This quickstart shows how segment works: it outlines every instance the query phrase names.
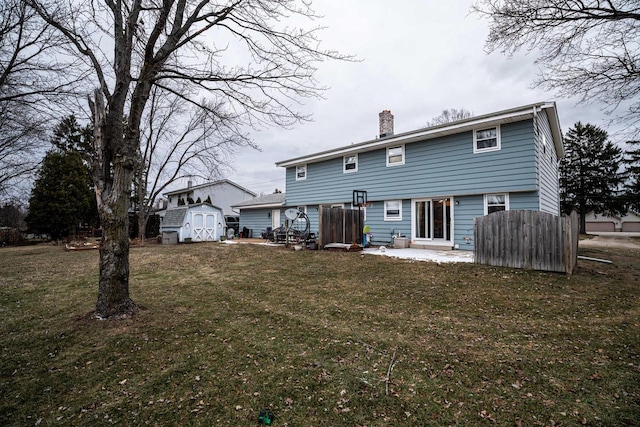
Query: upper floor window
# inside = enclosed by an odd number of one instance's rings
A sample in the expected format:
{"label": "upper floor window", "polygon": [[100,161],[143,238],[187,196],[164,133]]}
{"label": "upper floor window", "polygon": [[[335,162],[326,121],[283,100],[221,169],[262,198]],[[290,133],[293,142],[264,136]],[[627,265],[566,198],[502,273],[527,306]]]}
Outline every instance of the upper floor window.
{"label": "upper floor window", "polygon": [[296,181],[303,180],[305,180],[307,176],[307,165],[298,165],[300,166],[296,166]]}
{"label": "upper floor window", "polygon": [[343,161],[343,173],[346,173],[357,172],[358,168],[358,155],[356,154],[352,154],[354,155],[344,156]]}
{"label": "upper floor window", "polygon": [[405,163],[405,149],[404,145],[399,145],[401,146],[388,147],[386,151],[387,166],[391,166],[402,165]]}
{"label": "upper floor window", "polygon": [[499,125],[495,127],[474,130],[474,153],[484,152],[489,151],[500,150],[501,146],[500,135],[500,130]]}
{"label": "upper floor window", "polygon": [[388,200],[390,201],[385,201],[384,206],[384,221],[402,221],[402,204],[401,200]]}
{"label": "upper floor window", "polygon": [[504,193],[505,194],[486,194],[484,198],[485,202],[484,205],[485,215],[490,214],[494,212],[509,210],[509,203],[508,194]]}

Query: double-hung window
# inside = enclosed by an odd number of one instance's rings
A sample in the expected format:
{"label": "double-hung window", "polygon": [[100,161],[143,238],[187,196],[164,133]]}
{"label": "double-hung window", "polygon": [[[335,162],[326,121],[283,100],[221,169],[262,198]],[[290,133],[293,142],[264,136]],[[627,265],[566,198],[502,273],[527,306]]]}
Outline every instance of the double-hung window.
{"label": "double-hung window", "polygon": [[344,156],[343,159],[343,173],[348,173],[357,172],[358,170],[358,157],[357,153],[352,155]]}
{"label": "double-hung window", "polygon": [[500,126],[496,126],[494,127],[474,130],[474,148],[474,153],[478,153],[490,151],[501,150]]}
{"label": "double-hung window", "polygon": [[300,165],[296,166],[296,181],[305,180],[307,176],[307,165]]}
{"label": "double-hung window", "polygon": [[390,201],[385,201],[384,206],[384,221],[402,221],[402,200],[388,200]]}
{"label": "double-hung window", "polygon": [[386,163],[388,167],[391,166],[403,165],[405,162],[405,148],[404,144],[399,146],[389,147],[386,150]]}
{"label": "double-hung window", "polygon": [[485,215],[490,214],[494,212],[509,210],[509,201],[507,192],[502,194],[486,194],[484,198],[484,207]]}

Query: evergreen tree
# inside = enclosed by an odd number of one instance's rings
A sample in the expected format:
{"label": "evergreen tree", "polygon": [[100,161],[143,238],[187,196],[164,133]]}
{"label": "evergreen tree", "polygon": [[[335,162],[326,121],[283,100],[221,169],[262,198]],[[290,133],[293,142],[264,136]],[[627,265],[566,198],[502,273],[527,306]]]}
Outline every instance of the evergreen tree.
{"label": "evergreen tree", "polygon": [[29,229],[37,233],[48,233],[54,241],[69,235],[81,223],[85,223],[91,220],[92,214],[92,205],[95,210],[95,196],[91,188],[91,179],[79,153],[74,151],[65,152],[55,151],[50,151],[45,157],[32,190],[29,202],[29,212],[26,219]]}
{"label": "evergreen tree", "polygon": [[624,208],[618,195],[623,179],[618,170],[622,160],[622,150],[609,141],[607,132],[595,126],[578,122],[567,133],[564,138],[565,156],[560,163],[560,180],[561,202],[562,211],[567,214],[576,209],[580,220],[579,232],[586,234],[586,214],[592,211],[598,214],[611,215],[624,212]]}
{"label": "evergreen tree", "polygon": [[[630,147],[626,152],[626,158],[623,162],[627,165],[626,174],[627,179],[625,184],[624,197],[625,206],[629,209],[637,213],[640,213],[640,141],[629,141],[626,143],[630,145]],[[636,147],[634,150],[631,146]]]}
{"label": "evergreen tree", "polygon": [[54,130],[54,134],[51,143],[57,148],[63,152],[75,151],[84,156],[91,152],[93,141],[93,129],[89,126],[81,127],[74,115],[63,118]]}

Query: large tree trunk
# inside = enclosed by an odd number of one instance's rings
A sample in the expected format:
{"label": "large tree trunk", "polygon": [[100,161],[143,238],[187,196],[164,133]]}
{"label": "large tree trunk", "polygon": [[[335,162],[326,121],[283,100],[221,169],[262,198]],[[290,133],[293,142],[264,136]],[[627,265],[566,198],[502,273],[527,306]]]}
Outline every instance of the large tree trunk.
{"label": "large tree trunk", "polygon": [[115,163],[114,168],[114,183],[111,194],[110,200],[103,204],[100,214],[103,231],[100,251],[99,272],[99,287],[95,315],[100,318],[123,317],[133,314],[137,311],[137,305],[129,298],[129,218],[128,214],[129,206],[129,191],[132,180],[132,171],[121,163]]}
{"label": "large tree trunk", "polygon": [[95,314],[98,318],[128,317],[136,312],[138,308],[129,296],[129,220],[130,196],[134,169],[136,162],[135,154],[136,150],[135,141],[124,139],[121,119],[122,115],[119,111],[109,111],[110,117],[107,118],[103,95],[100,90],[96,90],[94,100],[89,99],[94,119],[94,152],[91,160],[98,208],[103,231],[100,251],[98,296]]}

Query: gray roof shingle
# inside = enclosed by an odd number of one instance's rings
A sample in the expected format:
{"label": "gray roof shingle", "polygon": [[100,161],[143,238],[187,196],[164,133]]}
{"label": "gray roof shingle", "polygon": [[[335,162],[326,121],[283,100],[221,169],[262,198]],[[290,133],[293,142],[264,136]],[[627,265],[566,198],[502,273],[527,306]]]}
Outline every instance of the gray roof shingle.
{"label": "gray roof shingle", "polygon": [[166,210],[162,224],[163,227],[181,227],[186,213],[189,208],[185,206],[175,208],[171,208]]}

